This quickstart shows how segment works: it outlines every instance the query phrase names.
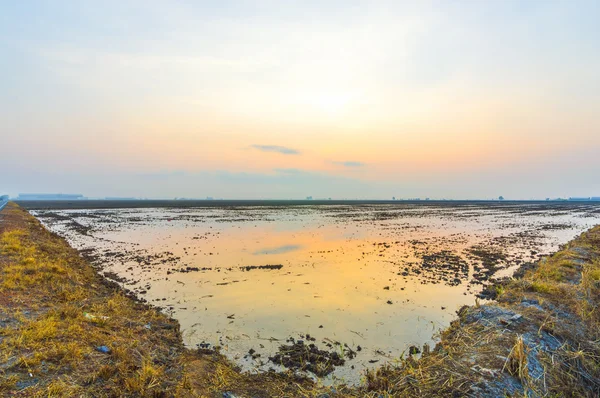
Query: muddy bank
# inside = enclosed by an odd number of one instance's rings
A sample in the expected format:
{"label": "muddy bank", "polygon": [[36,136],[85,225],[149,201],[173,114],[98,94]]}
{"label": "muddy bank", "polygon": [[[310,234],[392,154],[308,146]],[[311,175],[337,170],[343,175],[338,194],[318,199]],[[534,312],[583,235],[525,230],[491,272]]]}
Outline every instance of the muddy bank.
{"label": "muddy bank", "polygon": [[579,396],[596,397],[600,395],[600,240],[600,225],[584,233],[566,245],[558,252],[536,263],[522,267],[512,278],[503,280],[487,288],[489,297],[497,300],[484,305],[464,306],[458,313],[458,318],[441,335],[441,339],[432,352],[425,352],[420,360],[409,358],[397,366],[385,366],[367,375],[367,389],[384,390],[394,396],[541,396]]}
{"label": "muddy bank", "polygon": [[448,204],[443,205],[390,204],[312,206],[247,206],[202,208],[73,210],[31,211],[49,228],[63,236],[86,256],[99,271],[139,298],[159,307],[179,321],[187,347],[218,349],[246,371],[299,370],[311,377],[323,377],[322,369],[311,366],[299,366],[276,358],[281,344],[290,338],[301,341],[308,332],[318,349],[341,354],[338,342],[357,352],[355,358],[328,368],[325,382],[359,384],[366,369],[373,369],[410,352],[412,346],[435,345],[434,333],[447,327],[463,305],[472,305],[483,287],[493,284],[497,278],[511,274],[519,264],[532,263],[600,220],[595,213],[600,206],[552,206],[544,204]]}
{"label": "muddy bank", "polygon": [[290,373],[241,374],[236,367],[215,351],[185,349],[183,344],[179,324],[155,308],[124,294],[119,285],[104,278],[63,239],[47,231],[36,219],[14,204],[9,204],[0,214],[0,353],[0,396],[47,397],[93,396],[98,397],[220,397],[232,390],[243,391],[243,396],[263,397],[284,396],[304,396],[318,390],[313,382]]}
{"label": "muddy bank", "polygon": [[[457,320],[441,334],[439,343],[433,349],[414,347],[394,364],[367,373],[364,384],[354,388],[339,386],[332,388],[321,387],[290,372],[279,373],[243,374],[222,356],[211,350],[188,350],[183,347],[177,323],[153,309],[123,296],[118,287],[106,282],[62,239],[42,228],[38,221],[12,204],[2,212],[0,224],[1,310],[2,325],[0,347],[7,355],[0,359],[0,392],[7,395],[182,396],[297,397],[462,396],[544,395],[567,396],[597,396],[600,392],[600,320],[598,308],[600,301],[600,228],[596,227],[571,242],[561,251],[524,270],[518,279],[508,279],[492,286],[497,302],[460,309]],[[328,363],[349,359],[341,354],[333,357],[305,336],[303,342],[294,341],[281,344],[280,362],[309,363],[317,369],[327,370]],[[53,283],[39,283],[38,277]],[[422,350],[422,358],[415,357]]]}

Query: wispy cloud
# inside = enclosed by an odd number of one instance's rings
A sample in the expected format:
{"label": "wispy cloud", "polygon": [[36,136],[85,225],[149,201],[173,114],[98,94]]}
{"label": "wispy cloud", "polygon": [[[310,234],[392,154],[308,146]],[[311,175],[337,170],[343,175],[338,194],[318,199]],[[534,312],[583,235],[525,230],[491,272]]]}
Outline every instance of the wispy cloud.
{"label": "wispy cloud", "polygon": [[291,148],[281,146],[271,145],[260,145],[254,144],[256,145],[252,145],[252,148],[257,149],[261,151],[268,152],[275,152],[288,155],[295,155],[300,153],[298,150]]}
{"label": "wispy cloud", "polygon": [[333,163],[337,165],[340,165],[346,167],[361,167],[365,166],[365,163],[357,161],[334,161]]}

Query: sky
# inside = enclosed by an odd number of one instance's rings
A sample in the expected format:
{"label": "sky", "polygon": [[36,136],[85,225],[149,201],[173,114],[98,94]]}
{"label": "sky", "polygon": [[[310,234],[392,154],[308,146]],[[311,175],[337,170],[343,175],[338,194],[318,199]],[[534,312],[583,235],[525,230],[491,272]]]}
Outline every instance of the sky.
{"label": "sky", "polygon": [[117,196],[159,198],[322,198],[372,199],[407,198],[492,198],[500,196],[515,199],[600,195],[600,24],[599,0],[380,1],[279,1],[158,1],[152,0],[0,1],[0,193],[80,193],[90,197]]}

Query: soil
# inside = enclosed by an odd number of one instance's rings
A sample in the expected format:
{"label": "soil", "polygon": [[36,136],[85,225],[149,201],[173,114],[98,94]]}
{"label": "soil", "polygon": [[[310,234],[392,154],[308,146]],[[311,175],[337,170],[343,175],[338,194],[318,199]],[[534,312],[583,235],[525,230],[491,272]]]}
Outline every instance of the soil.
{"label": "soil", "polygon": [[268,359],[275,364],[283,365],[287,369],[307,371],[319,377],[325,376],[329,374],[333,371],[335,366],[342,366],[346,363],[344,357],[337,352],[330,352],[325,350],[321,350],[313,343],[305,344],[303,340],[299,340],[290,345],[283,345],[279,347],[279,352]]}

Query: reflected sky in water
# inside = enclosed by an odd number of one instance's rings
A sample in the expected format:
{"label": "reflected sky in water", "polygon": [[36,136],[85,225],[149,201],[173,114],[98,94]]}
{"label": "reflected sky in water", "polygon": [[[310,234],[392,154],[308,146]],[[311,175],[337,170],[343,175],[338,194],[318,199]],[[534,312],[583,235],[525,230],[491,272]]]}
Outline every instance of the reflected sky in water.
{"label": "reflected sky in water", "polygon": [[[548,253],[599,221],[596,207],[553,208],[520,206],[466,206],[371,205],[367,206],[308,206],[273,208],[230,208],[88,210],[53,212],[72,217],[67,221],[43,212],[35,212],[46,225],[67,238],[76,248],[92,250],[106,269],[128,280],[123,285],[180,320],[186,345],[205,343],[221,347],[223,353],[247,370],[277,368],[267,360],[288,337],[302,339],[308,332],[321,349],[339,342],[360,350],[356,358],[334,372],[327,380],[341,379],[348,382],[357,382],[365,368],[373,368],[405,354],[411,345],[435,344],[435,333],[449,324],[461,306],[474,303],[474,295],[482,287],[472,279],[479,262],[467,255],[472,247],[484,247],[505,253],[507,259],[497,271],[509,276],[517,263],[535,260],[539,254]],[[450,279],[458,278],[460,282],[455,286],[436,276],[436,270],[423,269],[423,258],[446,251],[468,262],[468,272],[462,275],[451,273]],[[92,227],[88,235],[78,233],[74,223]],[[262,355],[258,359],[243,358],[251,347]],[[281,269],[264,269],[265,265],[281,265]]]}
{"label": "reflected sky in water", "polygon": [[285,245],[273,248],[267,248],[255,251],[253,254],[256,255],[260,255],[281,254],[296,251],[302,248],[303,247],[299,245],[295,245],[289,244],[291,245]]}

